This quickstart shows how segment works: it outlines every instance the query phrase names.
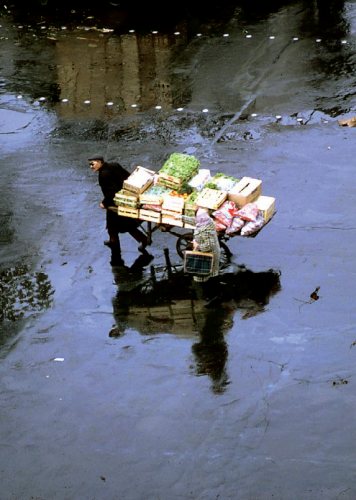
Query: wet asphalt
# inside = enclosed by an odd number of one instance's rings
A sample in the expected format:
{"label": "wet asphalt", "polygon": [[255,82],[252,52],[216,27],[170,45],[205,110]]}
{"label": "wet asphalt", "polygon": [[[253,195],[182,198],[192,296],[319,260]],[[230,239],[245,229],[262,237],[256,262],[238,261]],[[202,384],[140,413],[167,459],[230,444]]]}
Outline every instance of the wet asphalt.
{"label": "wet asphalt", "polygon": [[[182,19],[167,31],[155,33],[153,23],[133,33],[134,19],[75,12],[56,23],[51,17],[24,18],[18,10],[3,9],[0,21],[0,143],[1,362],[0,499],[127,499],[349,500],[356,498],[355,461],[355,361],[356,357],[355,266],[355,128],[340,125],[338,121],[356,115],[354,92],[356,3],[331,1],[327,7],[295,1],[261,13],[237,7],[223,17]],[[86,161],[96,151],[132,170],[139,164],[157,170],[174,150],[196,155],[204,168],[240,177],[247,175],[263,180],[263,193],[275,197],[277,213],[255,238],[234,237],[227,243],[233,254],[231,265],[222,272],[218,302],[197,295],[182,273],[174,235],[155,230],[150,250],[154,261],[141,263],[135,242],[127,235],[122,236],[124,267],[112,268],[109,249],[103,245],[106,233],[99,186]],[[166,275],[164,249],[168,249],[174,276]]]}

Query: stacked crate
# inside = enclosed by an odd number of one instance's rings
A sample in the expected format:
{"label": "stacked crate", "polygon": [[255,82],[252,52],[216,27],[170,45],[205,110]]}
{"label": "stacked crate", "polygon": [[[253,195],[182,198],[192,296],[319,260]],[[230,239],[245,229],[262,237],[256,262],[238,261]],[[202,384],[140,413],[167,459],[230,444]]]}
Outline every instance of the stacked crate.
{"label": "stacked crate", "polygon": [[214,210],[218,209],[227,198],[227,192],[209,188],[203,188],[196,199],[196,203],[198,207],[206,208],[209,209]]}
{"label": "stacked crate", "polygon": [[146,168],[139,166],[137,166],[130,176],[124,181],[122,190],[115,194],[114,201],[118,208],[118,214],[126,217],[137,218],[139,217],[139,199],[140,193],[144,192],[153,182],[155,172]]}
{"label": "stacked crate", "polygon": [[184,227],[191,229],[195,229],[195,219],[196,211],[198,207],[196,203],[196,200],[198,196],[198,191],[193,191],[185,201],[184,206],[184,215],[183,219],[184,223]]}
{"label": "stacked crate", "polygon": [[161,222],[164,224],[175,225],[173,226],[183,227],[184,223],[183,220],[183,215],[184,205],[185,199],[183,195],[169,193],[169,194],[164,195],[163,199],[162,208],[162,215]]}
{"label": "stacked crate", "polygon": [[185,188],[189,180],[197,174],[199,170],[200,161],[196,158],[194,156],[181,153],[172,153],[158,172],[158,185],[170,188],[181,193]]}
{"label": "stacked crate", "polygon": [[114,201],[115,204],[118,208],[118,214],[126,217],[137,218],[138,216],[138,203],[139,205],[138,195],[124,189],[123,189],[115,194]]}
{"label": "stacked crate", "polygon": [[139,199],[140,206],[139,215],[139,219],[147,221],[154,222],[158,224],[161,222],[161,215],[163,200],[164,195],[170,192],[171,189],[160,186],[155,185],[151,185],[150,187],[140,194]]}

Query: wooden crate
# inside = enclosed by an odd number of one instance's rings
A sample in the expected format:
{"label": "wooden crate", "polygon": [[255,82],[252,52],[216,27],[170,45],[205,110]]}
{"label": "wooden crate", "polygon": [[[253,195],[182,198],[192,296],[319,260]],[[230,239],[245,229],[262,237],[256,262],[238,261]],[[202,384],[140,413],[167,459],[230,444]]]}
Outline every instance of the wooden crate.
{"label": "wooden crate", "polygon": [[139,214],[139,210],[134,208],[129,207],[119,206],[118,209],[118,215],[133,218],[138,218]]}
{"label": "wooden crate", "polygon": [[[195,156],[175,152],[170,155],[158,173],[158,184],[173,188],[174,189],[179,189],[183,183],[189,181],[194,175],[198,173],[200,162]],[[182,172],[180,178],[175,174],[181,170]],[[177,168],[178,163],[181,168],[184,163],[185,165],[185,169]]]}
{"label": "wooden crate", "polygon": [[275,212],[275,198],[273,197],[260,195],[255,201],[256,204],[262,214],[264,218],[265,222],[267,222],[271,219]]}
{"label": "wooden crate", "polygon": [[125,194],[128,192],[123,193],[120,191],[116,193],[114,197],[114,201],[115,205],[120,206],[125,206],[133,208],[137,208],[138,206],[138,196],[131,193],[131,195]]}
{"label": "wooden crate", "polygon": [[161,214],[162,213],[151,210],[144,209],[140,209],[139,212],[139,219],[152,222],[159,223],[161,222]]}
{"label": "wooden crate", "polygon": [[195,203],[200,207],[216,210],[227,198],[227,192],[213,189],[209,188],[204,188],[199,194]]}
{"label": "wooden crate", "polygon": [[160,186],[152,186],[152,185],[149,187],[143,192],[139,195],[139,199],[141,204],[152,204],[159,205],[163,203],[163,196],[169,193],[170,192],[170,188],[168,188]]}
{"label": "wooden crate", "polygon": [[191,193],[189,197],[185,200],[184,206],[184,210],[185,212],[190,211],[194,211],[194,213],[195,213],[197,209],[196,198],[198,197],[198,193],[196,191],[192,193]]}
{"label": "wooden crate", "polygon": [[123,184],[123,188],[128,191],[139,194],[145,191],[153,182],[155,172],[140,166],[137,166],[130,176],[125,180]]}
{"label": "wooden crate", "polygon": [[163,215],[162,213],[161,223],[179,227],[183,227],[184,225],[183,221],[172,217],[167,215]]}
{"label": "wooden crate", "polygon": [[161,213],[163,214],[161,215],[169,216],[178,220],[182,220],[183,213],[172,210],[170,210],[162,208]]}
{"label": "wooden crate", "polygon": [[234,201],[236,205],[240,208],[249,203],[254,201],[260,196],[262,189],[262,180],[256,179],[249,177],[243,177],[228,193],[228,197],[229,201]]}
{"label": "wooden crate", "polygon": [[181,189],[183,182],[183,180],[173,176],[163,173],[159,173],[158,175],[158,179],[157,184],[161,186],[176,190],[177,190]]}
{"label": "wooden crate", "polygon": [[195,216],[192,217],[192,216],[183,215],[182,218],[184,225],[185,228],[194,229],[195,227]]}
{"label": "wooden crate", "polygon": [[184,206],[184,202],[185,202],[184,198],[180,196],[175,196],[167,194],[163,198],[162,209],[170,210],[176,212],[183,213]]}

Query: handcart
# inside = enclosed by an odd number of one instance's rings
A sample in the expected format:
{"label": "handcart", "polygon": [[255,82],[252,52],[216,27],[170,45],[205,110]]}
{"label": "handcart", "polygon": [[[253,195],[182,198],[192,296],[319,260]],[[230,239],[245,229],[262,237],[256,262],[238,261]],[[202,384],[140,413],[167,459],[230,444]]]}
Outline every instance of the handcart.
{"label": "handcart", "polygon": [[[152,242],[153,233],[160,230],[176,237],[176,249],[179,256],[183,259],[187,250],[192,250],[196,211],[198,207],[213,211],[221,252],[221,265],[230,262],[232,254],[226,242],[237,234],[256,236],[262,224],[267,223],[274,214],[274,198],[261,195],[262,181],[251,177],[235,178],[218,172],[211,178],[209,170],[199,168],[200,161],[195,157],[179,153],[172,153],[157,174],[152,170],[138,166],[123,184],[123,188],[115,194],[114,201],[115,206],[109,208],[121,216],[139,219],[141,228],[147,236],[149,246]],[[254,202],[254,214],[239,214],[247,207],[253,205],[249,202]],[[248,224],[255,224],[254,228],[247,228]],[[232,225],[234,216],[236,224]],[[257,213],[260,220],[257,224]]]}
{"label": "handcart", "polygon": [[[184,259],[185,250],[193,250],[193,229],[187,231],[187,227],[181,227],[144,220],[142,220],[140,224],[140,229],[144,232],[148,239],[148,245],[152,245],[153,234],[158,231],[164,232],[177,238],[175,247],[178,255],[180,258]],[[220,264],[221,268],[225,267],[231,260],[233,254],[229,248],[227,242],[232,238],[222,233],[218,233],[218,237],[221,251]],[[118,209],[113,206],[108,208],[117,213]],[[255,237],[259,231],[247,237]]]}

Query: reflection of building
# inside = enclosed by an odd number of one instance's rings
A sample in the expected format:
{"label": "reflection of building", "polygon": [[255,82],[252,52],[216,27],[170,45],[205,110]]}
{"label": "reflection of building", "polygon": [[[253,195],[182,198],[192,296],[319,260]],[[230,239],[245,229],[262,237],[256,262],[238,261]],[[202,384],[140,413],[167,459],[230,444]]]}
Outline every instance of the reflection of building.
{"label": "reflection of building", "polygon": [[[58,112],[63,117],[81,116],[99,118],[109,113],[113,116],[118,114],[134,112],[135,108],[131,106],[136,104],[140,110],[146,110],[157,105],[170,109],[172,105],[172,95],[170,77],[170,61],[173,49],[182,43],[182,36],[151,34],[143,36],[132,34],[117,36],[107,36],[102,33],[92,32],[86,32],[84,36],[67,36],[57,41],[56,48],[56,53],[58,72],[58,84],[61,90]],[[69,100],[63,103],[62,99]]]}

